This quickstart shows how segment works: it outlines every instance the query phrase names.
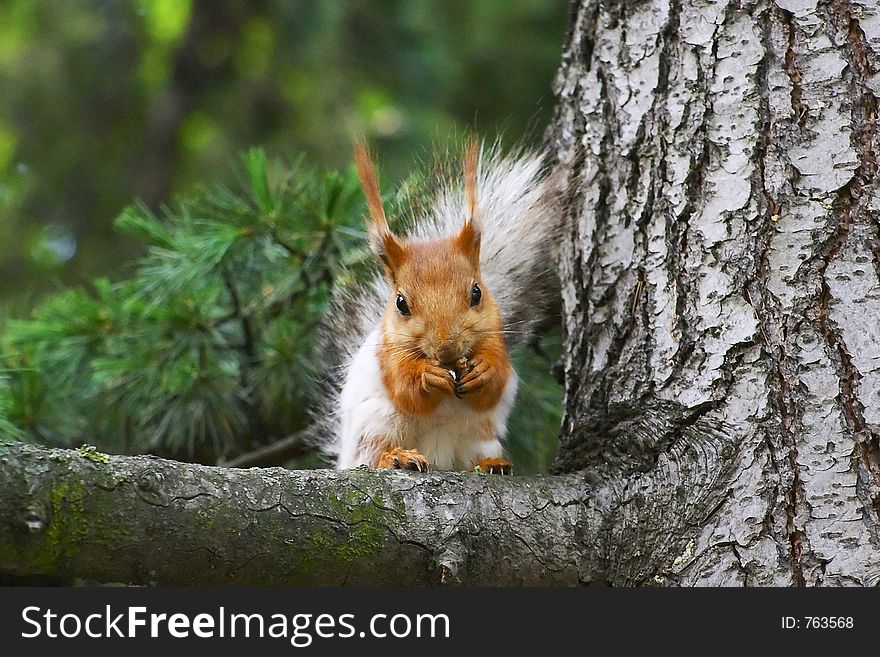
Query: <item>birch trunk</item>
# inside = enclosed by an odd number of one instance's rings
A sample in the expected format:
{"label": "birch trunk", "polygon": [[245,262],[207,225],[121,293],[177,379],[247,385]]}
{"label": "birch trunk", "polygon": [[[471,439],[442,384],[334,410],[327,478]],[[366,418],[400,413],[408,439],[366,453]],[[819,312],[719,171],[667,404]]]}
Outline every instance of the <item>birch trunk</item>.
{"label": "birch trunk", "polygon": [[561,264],[566,338],[566,415],[557,471],[588,470],[608,485],[606,504],[610,538],[604,547],[609,581],[626,584],[736,585],[876,585],[880,580],[880,448],[880,238],[878,234],[877,111],[880,11],[876,2],[656,0],[652,2],[582,0],[573,10],[569,39],[557,81],[559,104],[548,139],[569,179],[570,223]]}

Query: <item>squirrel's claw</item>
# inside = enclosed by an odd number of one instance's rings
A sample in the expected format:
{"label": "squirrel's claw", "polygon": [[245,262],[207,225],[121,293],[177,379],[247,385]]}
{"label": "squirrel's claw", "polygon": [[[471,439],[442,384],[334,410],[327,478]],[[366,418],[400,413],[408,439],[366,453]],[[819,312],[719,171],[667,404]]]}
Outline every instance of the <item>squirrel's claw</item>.
{"label": "squirrel's claw", "polygon": [[505,459],[485,458],[477,462],[475,469],[478,468],[482,472],[487,474],[506,475],[512,475],[512,464]]}
{"label": "squirrel's claw", "polygon": [[394,448],[381,454],[376,467],[423,472],[427,472],[429,468],[428,459],[416,450],[408,450],[400,448]]}
{"label": "squirrel's claw", "polygon": [[402,469],[422,472],[426,470],[426,467],[420,459],[414,458],[401,459],[399,456],[395,456],[392,461],[394,469]]}
{"label": "squirrel's claw", "polygon": [[456,383],[455,390],[457,397],[483,386],[487,378],[491,378],[491,366],[484,360],[479,360],[474,362],[470,370]]}

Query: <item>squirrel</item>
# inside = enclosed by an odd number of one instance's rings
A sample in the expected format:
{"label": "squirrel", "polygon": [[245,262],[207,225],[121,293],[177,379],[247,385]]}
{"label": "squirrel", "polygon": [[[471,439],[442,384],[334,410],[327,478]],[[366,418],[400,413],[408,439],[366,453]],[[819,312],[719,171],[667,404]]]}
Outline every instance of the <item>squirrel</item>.
{"label": "squirrel", "polygon": [[472,139],[463,152],[463,181],[443,181],[430,209],[417,217],[408,235],[401,237],[389,229],[373,160],[363,139],[355,144],[355,163],[369,212],[367,231],[370,245],[383,270],[367,285],[337,300],[324,328],[322,353],[336,356],[338,377],[330,379],[331,393],[316,417],[320,435],[333,437],[321,447],[336,457],[337,469],[359,466],[413,470],[479,470],[485,473],[512,474],[512,466],[503,456],[502,442],[517,389],[517,376],[509,360],[508,347],[530,337],[555,294],[554,255],[558,242],[560,216],[557,187],[538,153],[524,151],[503,157],[497,146],[487,151]]}

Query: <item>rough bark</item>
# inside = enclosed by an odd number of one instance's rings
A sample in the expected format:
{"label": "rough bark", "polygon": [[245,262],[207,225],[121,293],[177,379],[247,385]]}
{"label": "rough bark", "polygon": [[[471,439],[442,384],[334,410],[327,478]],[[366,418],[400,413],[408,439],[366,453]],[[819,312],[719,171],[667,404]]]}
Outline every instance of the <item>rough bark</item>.
{"label": "rough bark", "polygon": [[[557,84],[559,102],[549,141],[568,177],[572,212],[562,262],[566,348],[566,417],[557,471],[585,468],[601,479],[617,478],[618,513],[630,519],[611,543],[617,553],[608,573],[611,582],[698,585],[876,585],[880,580],[880,449],[880,263],[876,129],[880,11],[875,2],[681,0],[645,2],[583,0],[576,6]],[[707,517],[689,523],[643,500],[669,496],[669,485],[683,490],[677,508],[688,510],[695,483],[720,502]],[[694,432],[695,423],[712,430],[733,448],[725,453],[705,447],[719,442]],[[642,472],[650,486],[628,484],[626,472]],[[670,477],[645,477],[665,467]]]}
{"label": "rough bark", "polygon": [[402,585],[425,584],[518,585],[578,585],[598,569],[595,552],[583,548],[596,542],[600,517],[585,498],[590,488],[581,476],[515,478],[452,473],[428,474],[360,469],[291,471],[278,468],[242,470],[186,464],[152,457],[113,457],[87,450],[48,450],[15,443],[0,444],[0,572],[19,577],[41,575],[68,581],[74,578],[143,584],[254,585]]}

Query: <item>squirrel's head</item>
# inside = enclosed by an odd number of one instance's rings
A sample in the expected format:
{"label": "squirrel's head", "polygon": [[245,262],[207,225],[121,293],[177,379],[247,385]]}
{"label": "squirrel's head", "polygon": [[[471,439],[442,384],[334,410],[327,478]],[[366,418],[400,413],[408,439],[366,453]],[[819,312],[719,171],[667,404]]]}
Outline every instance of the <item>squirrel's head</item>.
{"label": "squirrel's head", "polygon": [[476,197],[479,144],[471,141],[464,154],[465,207],[462,227],[455,236],[431,240],[404,240],[389,230],[374,167],[364,142],[355,145],[355,158],[360,180],[370,211],[368,231],[371,248],[381,261],[392,290],[384,315],[385,341],[400,349],[402,355],[428,358],[452,369],[460,358],[468,357],[483,337],[498,334],[501,329],[500,310],[480,278],[480,248],[481,236]]}

